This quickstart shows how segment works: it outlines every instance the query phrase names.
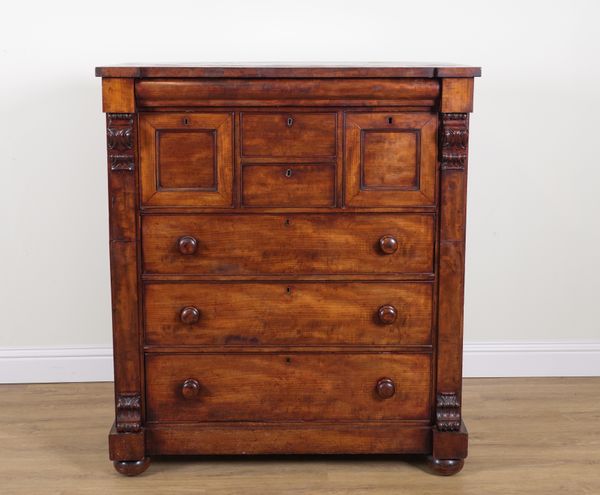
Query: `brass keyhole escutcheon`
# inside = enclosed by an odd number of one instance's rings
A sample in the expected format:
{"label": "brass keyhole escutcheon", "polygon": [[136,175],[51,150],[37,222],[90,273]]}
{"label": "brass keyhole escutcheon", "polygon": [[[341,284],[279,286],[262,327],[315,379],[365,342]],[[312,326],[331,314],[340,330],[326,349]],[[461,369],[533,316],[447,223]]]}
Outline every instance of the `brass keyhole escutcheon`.
{"label": "brass keyhole escutcheon", "polygon": [[294,121],[292,116],[291,118],[291,116],[287,118],[287,126],[290,127],[292,126]]}
{"label": "brass keyhole escutcheon", "polygon": [[285,176],[288,177],[288,178],[292,176],[292,169],[290,169],[288,168],[285,172]]}

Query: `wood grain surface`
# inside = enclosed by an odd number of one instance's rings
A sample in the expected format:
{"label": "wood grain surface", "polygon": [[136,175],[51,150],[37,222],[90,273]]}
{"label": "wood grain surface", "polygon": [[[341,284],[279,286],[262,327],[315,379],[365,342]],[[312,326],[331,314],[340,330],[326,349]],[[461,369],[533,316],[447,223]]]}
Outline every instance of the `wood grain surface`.
{"label": "wood grain surface", "polygon": [[394,112],[350,113],[345,114],[345,160],[346,164],[345,201],[349,206],[361,207],[411,205],[429,205],[434,203],[436,198],[437,114],[425,112],[398,113]]}
{"label": "wood grain surface", "polygon": [[439,94],[439,81],[429,79],[267,79],[245,79],[141,79],[136,82],[136,96],[139,106],[143,108],[172,107],[250,106],[275,107],[283,105],[334,106],[395,105],[399,106],[414,105],[433,106]]}
{"label": "wood grain surface", "polygon": [[139,159],[141,194],[141,200],[144,205],[165,206],[195,206],[228,207],[232,205],[233,175],[233,117],[231,113],[195,113],[187,112],[162,114],[142,113],[139,118],[140,132],[139,149]]}
{"label": "wood grain surface", "polygon": [[[142,218],[143,265],[144,273],[173,274],[253,275],[268,274],[350,274],[433,273],[434,216],[430,215],[371,214],[365,215],[346,215],[342,213],[326,215],[226,215],[210,216],[148,215]],[[181,236],[191,236],[198,240],[199,250],[192,255],[182,255],[176,247],[177,241]],[[379,247],[379,238],[392,234],[398,241],[398,250],[391,254],[384,254]]]}
{"label": "wood grain surface", "polygon": [[315,165],[301,164],[285,164],[281,165],[263,164],[247,164],[242,167],[242,205],[246,207],[334,207],[336,203],[336,176],[334,164],[319,164]]}
{"label": "wood grain surface", "polygon": [[[151,283],[145,284],[144,295],[145,339],[148,345],[248,345],[252,346],[277,345],[343,344],[354,345],[431,345],[433,314],[433,284],[425,282],[406,283],[362,282],[347,283],[341,282],[314,283],[306,282],[237,282],[233,283]],[[391,321],[382,321],[391,316],[384,310],[388,305],[394,308],[397,316]],[[191,308],[196,308],[198,315],[195,321],[190,320],[195,314]]]}
{"label": "wood grain surface", "polygon": [[[427,354],[291,352],[276,354],[257,353],[197,354],[147,354],[146,359],[146,415],[147,422],[210,421],[314,421],[415,420],[428,420],[430,415],[431,359]],[[375,392],[377,381],[386,376],[395,381],[397,392],[387,400],[382,400]],[[201,386],[196,400],[186,400],[181,388],[187,379],[197,380]]]}
{"label": "wood grain surface", "polygon": [[336,153],[336,113],[310,113],[306,112],[272,113],[260,113],[242,112],[240,116],[241,148],[241,157],[246,158],[271,157],[288,159],[293,158],[333,158]]}

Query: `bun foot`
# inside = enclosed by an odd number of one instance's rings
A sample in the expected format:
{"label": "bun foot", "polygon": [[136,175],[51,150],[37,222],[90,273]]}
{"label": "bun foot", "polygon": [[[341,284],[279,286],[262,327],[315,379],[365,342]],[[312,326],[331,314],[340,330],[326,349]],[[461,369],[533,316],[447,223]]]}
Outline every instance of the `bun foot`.
{"label": "bun foot", "polygon": [[453,475],[461,471],[464,465],[464,459],[437,459],[432,456],[427,456],[427,461],[428,465],[432,471],[436,474],[444,476],[448,476]]}
{"label": "bun foot", "polygon": [[150,458],[144,457],[143,459],[136,461],[114,461],[113,463],[115,468],[117,472],[126,476],[134,476],[138,475],[142,473],[147,469],[151,462]]}

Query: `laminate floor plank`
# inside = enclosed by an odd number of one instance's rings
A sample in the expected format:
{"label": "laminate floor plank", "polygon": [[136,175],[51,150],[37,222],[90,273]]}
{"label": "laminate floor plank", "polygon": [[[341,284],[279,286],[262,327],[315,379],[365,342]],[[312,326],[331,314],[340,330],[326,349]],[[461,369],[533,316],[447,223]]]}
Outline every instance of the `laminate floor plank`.
{"label": "laminate floor plank", "polygon": [[421,457],[368,456],[354,457],[238,457],[158,458],[141,477],[128,478],[118,474],[108,460],[107,433],[113,420],[112,383],[0,385],[0,495],[39,494],[111,494],[207,494],[214,495],[237,494],[255,495],[308,494],[480,495],[543,494],[600,494],[600,377],[588,378],[465,379],[463,413],[470,435],[469,456],[461,473],[447,479],[427,473]]}

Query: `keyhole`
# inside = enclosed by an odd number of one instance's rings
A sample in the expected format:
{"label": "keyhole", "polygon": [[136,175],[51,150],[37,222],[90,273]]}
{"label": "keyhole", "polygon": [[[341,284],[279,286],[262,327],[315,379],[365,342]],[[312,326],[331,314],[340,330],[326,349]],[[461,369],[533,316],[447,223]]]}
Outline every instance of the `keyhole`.
{"label": "keyhole", "polygon": [[388,124],[392,124],[393,123],[393,119],[392,117],[388,117],[387,120]]}
{"label": "keyhole", "polygon": [[285,360],[285,362],[289,364],[290,362],[291,364],[291,359],[290,357],[286,357]]}
{"label": "keyhole", "polygon": [[189,119],[186,117],[183,118],[183,123],[184,125],[188,125],[189,123]]}
{"label": "keyhole", "polygon": [[287,122],[287,126],[290,127],[293,125],[293,119],[290,115],[290,117],[288,117]]}
{"label": "keyhole", "polygon": [[288,219],[286,219],[284,223],[284,225],[289,226],[290,224],[290,220]]}
{"label": "keyhole", "polygon": [[287,294],[291,294],[292,289],[290,288],[292,287],[287,287],[286,290]]}
{"label": "keyhole", "polygon": [[285,173],[285,176],[289,178],[290,177],[292,176],[292,169],[287,169]]}

